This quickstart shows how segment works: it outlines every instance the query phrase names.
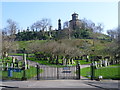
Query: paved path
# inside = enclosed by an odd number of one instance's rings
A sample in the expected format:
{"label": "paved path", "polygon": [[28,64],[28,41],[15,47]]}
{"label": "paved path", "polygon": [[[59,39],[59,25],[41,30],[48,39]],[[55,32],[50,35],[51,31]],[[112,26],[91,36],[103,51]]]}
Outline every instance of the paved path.
{"label": "paved path", "polygon": [[43,80],[39,81],[11,81],[13,82],[9,81],[1,83],[4,84],[1,86],[6,87],[4,86],[10,87],[14,87],[18,88],[16,87],[21,88],[96,88],[96,87],[85,84],[84,83],[83,81],[77,80]]}
{"label": "paved path", "polygon": [[[120,87],[118,87],[118,83],[119,84],[117,80],[110,80],[96,81],[92,80],[94,81],[86,80],[41,80],[39,81],[6,81],[2,82],[2,86],[1,84],[0,87],[6,88],[70,88],[70,90],[73,88],[87,88],[85,89],[89,88],[89,89],[91,88],[97,90],[111,90],[113,88],[117,88],[114,90],[120,90]],[[15,90],[17,89],[13,89]]]}

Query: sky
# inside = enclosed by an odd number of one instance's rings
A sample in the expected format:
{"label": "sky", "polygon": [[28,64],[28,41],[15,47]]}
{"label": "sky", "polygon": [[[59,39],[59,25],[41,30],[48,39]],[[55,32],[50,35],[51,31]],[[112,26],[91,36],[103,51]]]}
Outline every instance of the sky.
{"label": "sky", "polygon": [[42,18],[46,18],[50,19],[53,27],[53,29],[57,29],[58,25],[58,19],[61,19],[62,25],[63,27],[63,23],[72,19],[71,15],[75,12],[79,14],[79,19],[81,19],[85,18],[92,21],[97,25],[98,23],[102,23],[104,26],[104,34],[107,30],[116,28],[118,25],[118,2],[2,2],[2,28],[6,27],[7,26],[7,22],[5,22],[9,19],[13,19],[12,20],[17,22],[19,26],[20,29],[25,29],[28,27],[29,27],[35,22],[42,19]]}

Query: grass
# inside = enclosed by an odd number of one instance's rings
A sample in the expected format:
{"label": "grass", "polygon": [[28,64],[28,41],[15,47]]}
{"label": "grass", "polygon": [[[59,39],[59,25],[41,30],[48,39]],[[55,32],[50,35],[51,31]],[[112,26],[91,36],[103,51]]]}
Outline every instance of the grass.
{"label": "grass", "polygon": [[[18,56],[23,56],[23,53],[11,53],[8,55],[12,55],[15,56],[13,55]],[[28,56],[33,56],[35,54],[28,54]]]}
{"label": "grass", "polygon": [[[39,63],[40,64],[47,65],[51,65],[57,67],[64,67],[66,65],[57,65],[49,63],[47,60],[38,60],[37,58],[33,57],[29,57],[26,59]],[[92,63],[91,62],[87,62],[84,60],[77,60],[79,61],[81,65],[88,64]],[[76,62],[75,60],[75,64],[70,64],[70,66],[76,66]],[[59,59],[59,62],[61,62],[61,59]],[[69,65],[68,64],[68,66],[69,66]]]}
{"label": "grass", "polygon": [[[23,70],[20,72],[13,72],[12,74],[13,76],[12,77],[8,77],[8,71],[2,71],[2,79],[5,80],[9,80],[9,79],[13,80],[13,79],[17,80],[21,80],[23,75]],[[31,66],[30,68],[26,70],[26,78],[29,79],[35,76],[36,76],[37,72],[36,73],[36,68]],[[43,72],[42,68],[41,70],[40,68],[40,72]]]}
{"label": "grass", "polygon": [[79,60],[81,65],[88,64],[92,63],[90,62],[86,62],[86,60]]}
{"label": "grass", "polygon": [[34,57],[28,57],[28,61],[29,60],[36,62],[40,64],[52,66],[57,67],[65,67],[65,65],[58,65],[52,64],[47,61],[43,60],[38,60]]}
{"label": "grass", "polygon": [[49,41],[47,40],[31,40],[27,41],[15,41],[19,44],[20,48],[19,46],[20,49],[27,48],[27,44],[28,45],[31,43],[37,42],[42,43]]}
{"label": "grass", "polygon": [[5,58],[0,60],[3,62],[9,62],[7,63],[12,62],[12,57],[5,57]]}
{"label": "grass", "polygon": [[[107,67],[103,67],[99,69],[95,69],[95,78],[96,80],[99,76],[103,76],[103,79],[115,79],[120,80],[120,74],[118,70],[120,69],[120,67],[114,67],[119,65],[111,65]],[[91,71],[90,68],[91,67],[89,67],[81,69],[81,74],[82,76],[90,78],[91,77],[87,77],[89,76]]]}

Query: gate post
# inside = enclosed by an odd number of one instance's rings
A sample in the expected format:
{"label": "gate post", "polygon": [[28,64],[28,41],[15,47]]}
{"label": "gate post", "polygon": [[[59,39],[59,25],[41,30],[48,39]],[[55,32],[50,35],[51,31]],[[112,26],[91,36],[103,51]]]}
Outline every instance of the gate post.
{"label": "gate post", "polygon": [[40,68],[38,64],[36,64],[37,74],[37,80],[40,80],[40,74],[39,76],[40,72]]}
{"label": "gate post", "polygon": [[81,79],[80,74],[80,64],[78,63],[76,68],[77,70],[76,69],[77,75],[77,79],[80,80]]}
{"label": "gate post", "polygon": [[22,80],[27,80],[26,75],[26,71],[24,66],[23,69],[23,75]]}
{"label": "gate post", "polygon": [[57,79],[59,79],[59,68],[57,66]]}
{"label": "gate post", "polygon": [[95,70],[93,61],[91,64],[91,80],[94,80],[94,76],[95,72],[94,70]]}
{"label": "gate post", "polygon": [[80,75],[81,77],[80,65],[78,62],[78,77],[79,81],[81,78]]}

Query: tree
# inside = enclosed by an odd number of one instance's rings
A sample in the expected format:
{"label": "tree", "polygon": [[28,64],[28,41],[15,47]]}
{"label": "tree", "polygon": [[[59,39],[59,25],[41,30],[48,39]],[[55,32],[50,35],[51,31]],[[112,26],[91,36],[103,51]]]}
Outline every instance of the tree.
{"label": "tree", "polygon": [[10,19],[7,20],[8,26],[3,29],[2,32],[2,51],[3,57],[5,53],[14,52],[18,49],[19,46],[18,45],[15,41],[15,37],[17,37],[15,35],[18,28],[18,26],[16,22]]}
{"label": "tree", "polygon": [[51,23],[50,19],[44,18],[34,23],[31,27],[32,30],[35,29],[44,31],[48,29],[51,25]]}
{"label": "tree", "polygon": [[104,27],[105,26],[101,23],[98,23],[97,27],[96,25],[96,30],[100,33],[103,31]]}
{"label": "tree", "polygon": [[95,23],[90,20],[88,20],[85,18],[83,19],[81,19],[82,25],[82,27],[81,28],[85,30],[87,29],[88,30],[92,32],[95,31],[96,25],[95,27]]}
{"label": "tree", "polygon": [[107,30],[107,34],[112,38],[110,39],[114,39],[117,38],[117,31],[115,30]]}
{"label": "tree", "polygon": [[8,19],[7,21],[8,25],[5,29],[4,27],[5,31],[6,31],[11,35],[17,34],[16,33],[18,29],[18,25],[17,22],[13,21],[12,19]]}
{"label": "tree", "polygon": [[63,28],[69,28],[69,21],[66,21],[65,23],[64,21]]}

